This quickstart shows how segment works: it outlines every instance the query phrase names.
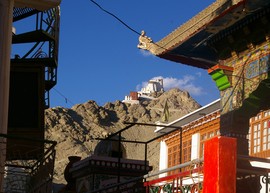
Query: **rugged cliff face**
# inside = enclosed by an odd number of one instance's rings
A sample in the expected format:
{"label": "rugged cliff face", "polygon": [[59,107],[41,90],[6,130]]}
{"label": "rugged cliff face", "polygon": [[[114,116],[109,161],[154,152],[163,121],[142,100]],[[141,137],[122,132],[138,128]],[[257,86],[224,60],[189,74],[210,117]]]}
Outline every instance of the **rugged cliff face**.
{"label": "rugged cliff face", "polygon": [[[169,121],[172,121],[182,116],[199,108],[200,106],[194,99],[190,97],[189,93],[175,88],[161,94],[157,94],[156,100],[142,102],[139,104],[134,104],[132,105],[123,103],[120,101],[116,101],[112,103],[107,103],[103,106],[98,106],[95,101],[89,101],[83,104],[74,105],[71,109],[59,107],[51,108],[46,110],[45,115],[46,139],[57,141],[56,152],[54,183],[66,183],[63,176],[63,172],[65,167],[68,162],[68,156],[76,155],[85,158],[93,154],[94,149],[99,141],[95,138],[104,138],[108,135],[126,127],[127,125],[123,123],[124,121],[133,123],[135,122],[155,124],[156,121],[160,121],[163,114],[164,105],[165,105],[167,99],[167,104],[170,112]],[[123,137],[127,139],[142,141],[148,140],[155,136],[154,131],[156,127],[142,126],[135,125],[130,129],[123,133]],[[124,143],[127,158],[134,159],[144,159],[144,146],[137,144]],[[153,166],[155,171],[158,167],[159,153],[159,146],[158,142],[153,142],[149,144],[147,155],[151,165]]]}

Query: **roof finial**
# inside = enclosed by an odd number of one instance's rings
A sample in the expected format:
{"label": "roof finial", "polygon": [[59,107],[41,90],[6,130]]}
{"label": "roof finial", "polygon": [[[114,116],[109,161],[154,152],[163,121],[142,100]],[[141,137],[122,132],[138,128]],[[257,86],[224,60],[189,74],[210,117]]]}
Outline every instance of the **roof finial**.
{"label": "roof finial", "polygon": [[141,34],[139,38],[139,44],[136,46],[141,49],[149,50],[151,45],[153,42],[151,38],[146,36],[146,32],[143,30],[142,29]]}

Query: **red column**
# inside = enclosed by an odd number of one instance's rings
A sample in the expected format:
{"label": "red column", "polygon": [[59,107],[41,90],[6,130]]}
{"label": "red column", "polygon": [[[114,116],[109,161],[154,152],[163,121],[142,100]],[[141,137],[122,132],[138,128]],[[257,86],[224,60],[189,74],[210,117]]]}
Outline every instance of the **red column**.
{"label": "red column", "polygon": [[236,173],[237,151],[237,142],[235,138],[232,138],[219,136],[209,140],[205,142],[204,153],[204,176],[203,189],[203,193],[236,193]]}

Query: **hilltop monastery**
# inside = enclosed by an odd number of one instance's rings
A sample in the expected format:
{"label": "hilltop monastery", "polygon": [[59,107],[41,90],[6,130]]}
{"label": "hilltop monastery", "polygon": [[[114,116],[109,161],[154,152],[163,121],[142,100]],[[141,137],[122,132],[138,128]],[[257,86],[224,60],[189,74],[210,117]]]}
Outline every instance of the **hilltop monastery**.
{"label": "hilltop monastery", "polygon": [[151,94],[156,93],[163,93],[164,91],[163,83],[163,79],[152,79],[148,81],[148,84],[139,91],[131,91],[129,96],[125,96],[125,99],[121,102],[133,104],[137,104],[141,101],[148,100],[152,100],[156,98]]}

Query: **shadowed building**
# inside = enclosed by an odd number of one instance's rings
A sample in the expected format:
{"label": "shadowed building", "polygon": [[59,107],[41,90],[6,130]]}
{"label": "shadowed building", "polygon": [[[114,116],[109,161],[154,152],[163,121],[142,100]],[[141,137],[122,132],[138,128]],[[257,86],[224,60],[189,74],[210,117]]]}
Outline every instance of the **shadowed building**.
{"label": "shadowed building", "polygon": [[[54,164],[56,142],[44,139],[44,111],[49,105],[49,90],[56,84],[58,60],[59,26],[60,16],[59,8],[60,0],[4,0],[0,2],[0,21],[1,25],[0,46],[0,149],[0,192],[50,192],[52,183]],[[16,24],[22,22],[27,29],[20,34],[16,33]],[[14,57],[10,58],[10,53],[11,47],[16,44],[19,49],[13,49],[13,52],[17,52]]]}

